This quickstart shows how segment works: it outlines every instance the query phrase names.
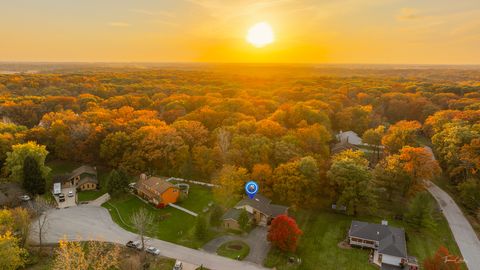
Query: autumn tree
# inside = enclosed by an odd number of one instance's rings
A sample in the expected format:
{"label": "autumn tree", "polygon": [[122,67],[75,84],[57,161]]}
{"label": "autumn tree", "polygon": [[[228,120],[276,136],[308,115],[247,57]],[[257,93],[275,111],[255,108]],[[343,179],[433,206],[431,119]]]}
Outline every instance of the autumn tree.
{"label": "autumn tree", "polygon": [[410,194],[415,193],[415,191],[421,190],[423,186],[423,180],[431,180],[432,178],[440,173],[440,168],[437,162],[430,151],[423,147],[414,147],[406,146],[400,150],[400,154],[397,156],[400,161],[402,168],[410,177],[410,182],[406,186],[405,192],[409,192]]}
{"label": "autumn tree", "polygon": [[43,146],[31,141],[23,144],[12,145],[12,152],[7,152],[7,158],[5,164],[6,169],[10,174],[10,178],[14,180],[19,182],[23,180],[24,176],[23,172],[24,162],[27,156],[33,158],[37,163],[42,177],[45,179],[50,171],[49,167],[45,166],[45,160],[48,153],[45,146]]}
{"label": "autumn tree", "polygon": [[462,202],[470,211],[474,213],[480,209],[480,180],[472,178],[470,178],[463,182],[458,185],[459,195],[460,198]]}
{"label": "autumn tree", "polygon": [[218,185],[213,190],[214,195],[217,201],[222,204],[227,205],[236,202],[240,199],[241,195],[244,194],[243,187],[248,180],[249,176],[247,169],[237,167],[230,165],[225,165],[214,177],[212,181],[213,184]]}
{"label": "autumn tree", "polygon": [[281,200],[289,203],[292,207],[296,208],[309,206],[314,204],[317,200],[320,184],[319,180],[320,174],[320,170],[317,161],[312,156],[307,156],[295,161],[283,164],[279,166],[274,170],[273,177],[275,180],[273,183],[273,193]]}
{"label": "autumn tree", "polygon": [[297,247],[299,238],[303,233],[298,227],[294,219],[286,215],[280,215],[275,218],[272,221],[268,231],[267,240],[271,242],[273,246],[285,252],[295,252]]}
{"label": "autumn tree", "polygon": [[74,241],[68,241],[65,239],[61,239],[59,242],[59,246],[56,252],[56,256],[53,265],[53,270],[88,270],[89,265],[87,259],[80,242]]}
{"label": "autumn tree", "polygon": [[367,206],[372,209],[375,203],[374,192],[371,183],[372,177],[368,166],[368,162],[360,151],[349,151],[347,152],[341,153],[333,157],[330,169],[327,173],[328,178],[331,184],[334,188],[336,192],[336,201],[338,205],[346,206],[348,215],[356,215],[360,207]]}
{"label": "autumn tree", "polygon": [[107,164],[113,167],[117,167],[121,165],[124,160],[125,153],[129,153],[131,150],[131,137],[126,133],[122,131],[117,132],[108,134],[102,142],[100,146],[100,152],[99,154],[102,159],[107,162]]}
{"label": "autumn tree", "polygon": [[53,266],[53,269],[58,270],[62,269],[81,270],[83,269],[88,270],[94,270],[115,269],[119,266],[120,253],[121,249],[119,245],[109,243],[101,241],[87,241],[84,245],[79,241],[68,241],[65,239],[60,239],[59,246],[56,250],[56,255]]}
{"label": "autumn tree", "polygon": [[441,246],[433,256],[429,257],[424,260],[423,265],[426,270],[460,270],[463,263],[463,260],[459,257],[452,254],[450,252],[445,246]]}
{"label": "autumn tree", "polygon": [[25,266],[26,263],[27,251],[19,246],[18,239],[12,235],[11,231],[6,231],[4,234],[0,234],[0,268],[7,270],[15,270]]}
{"label": "autumn tree", "polygon": [[382,143],[382,139],[385,133],[385,127],[382,125],[378,126],[378,127],[366,130],[363,134],[362,139],[363,143],[366,143],[374,147],[376,155],[376,160],[380,160],[380,147]]}
{"label": "autumn tree", "polygon": [[407,121],[403,120],[396,123],[388,128],[388,130],[382,139],[382,143],[391,154],[397,153],[401,149],[405,146],[409,145],[414,146],[417,144],[415,140],[416,140],[417,134],[421,127],[420,123],[416,121]]}
{"label": "autumn tree", "polygon": [[268,164],[255,164],[252,169],[251,178],[258,183],[260,189],[263,195],[269,197],[273,196],[273,172],[271,166]]}

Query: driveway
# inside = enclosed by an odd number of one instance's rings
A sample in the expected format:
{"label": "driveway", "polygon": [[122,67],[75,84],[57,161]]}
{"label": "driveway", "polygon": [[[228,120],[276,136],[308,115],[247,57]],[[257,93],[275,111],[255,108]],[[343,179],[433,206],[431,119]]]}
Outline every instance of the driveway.
{"label": "driveway", "polygon": [[210,253],[216,254],[217,249],[224,243],[235,240],[240,240],[248,244],[250,248],[250,253],[244,260],[258,264],[262,264],[268,253],[271,247],[270,243],[266,240],[268,231],[266,227],[256,226],[248,235],[244,237],[235,235],[227,235],[216,238],[204,245],[203,250]]}
{"label": "driveway", "polygon": [[446,217],[455,239],[469,270],[480,270],[480,242],[475,232],[468,221],[464,216],[461,210],[453,200],[447,193],[431,182],[427,182],[428,190],[437,201],[441,208],[445,217]]}
{"label": "driveway", "polygon": [[[60,203],[58,195],[54,196],[56,202],[59,208],[63,208],[72,207],[77,205],[76,200],[76,195],[77,197],[76,190],[73,186],[72,188],[62,188],[61,193],[63,193],[65,197],[65,201]],[[75,196],[69,197],[68,194],[71,190]]]}
{"label": "driveway", "polygon": [[[80,205],[76,207],[61,209],[52,209],[47,214],[49,215],[48,228],[44,238],[44,243],[57,243],[61,238],[65,237],[70,240],[89,239],[95,239],[122,244],[124,244],[128,241],[138,239],[139,236],[123,229],[113,222],[108,211],[104,208],[98,206],[86,205]],[[202,265],[211,269],[246,270],[256,270],[267,269],[259,265],[249,262],[241,261],[237,261],[198,250],[192,249],[157,239],[149,239],[148,245],[159,248],[162,256],[173,258],[192,264],[198,265]],[[37,242],[38,238],[35,221],[32,225],[32,231],[30,237],[31,242]]]}

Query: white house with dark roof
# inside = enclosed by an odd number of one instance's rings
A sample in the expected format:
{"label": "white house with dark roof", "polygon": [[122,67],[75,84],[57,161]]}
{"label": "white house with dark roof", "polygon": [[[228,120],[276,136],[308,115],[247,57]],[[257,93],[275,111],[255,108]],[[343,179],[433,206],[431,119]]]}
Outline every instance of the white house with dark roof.
{"label": "white house with dark roof", "polygon": [[414,270],[418,270],[418,264],[415,258],[407,256],[407,250],[406,246],[405,233],[404,229],[389,226],[385,220],[382,224],[376,224],[359,221],[352,221],[348,236],[350,246],[355,246],[372,249],[374,251],[373,258],[373,262],[381,267],[382,270],[398,270],[403,269]]}

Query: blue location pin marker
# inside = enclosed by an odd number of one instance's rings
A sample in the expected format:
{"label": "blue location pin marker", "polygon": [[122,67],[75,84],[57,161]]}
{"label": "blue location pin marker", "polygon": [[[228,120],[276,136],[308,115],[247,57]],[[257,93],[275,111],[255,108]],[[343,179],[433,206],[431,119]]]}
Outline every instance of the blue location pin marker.
{"label": "blue location pin marker", "polygon": [[248,181],[250,182],[246,183],[245,188],[246,194],[250,197],[248,198],[253,199],[256,194],[258,191],[258,184],[254,181]]}

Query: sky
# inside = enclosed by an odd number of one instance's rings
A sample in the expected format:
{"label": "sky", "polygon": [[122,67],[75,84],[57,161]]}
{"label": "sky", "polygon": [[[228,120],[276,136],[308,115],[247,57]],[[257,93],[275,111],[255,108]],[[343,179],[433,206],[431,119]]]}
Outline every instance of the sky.
{"label": "sky", "polygon": [[[13,0],[1,0],[0,5],[0,61],[99,62],[181,62],[314,63],[412,64],[480,64],[480,0],[249,0]],[[259,22],[268,22],[274,31],[275,43],[259,48],[247,43],[245,37],[249,28]]]}

